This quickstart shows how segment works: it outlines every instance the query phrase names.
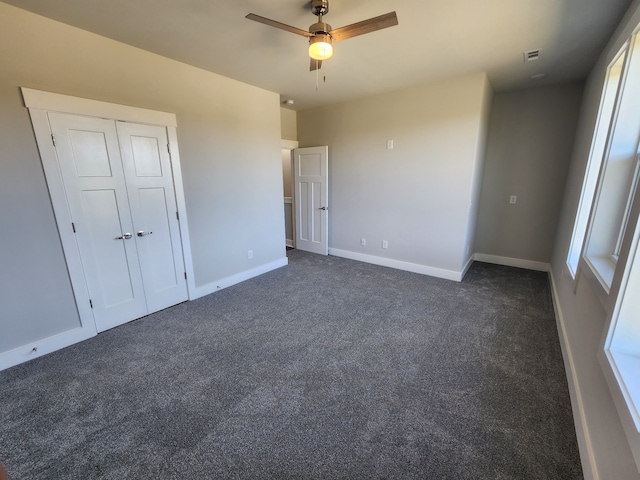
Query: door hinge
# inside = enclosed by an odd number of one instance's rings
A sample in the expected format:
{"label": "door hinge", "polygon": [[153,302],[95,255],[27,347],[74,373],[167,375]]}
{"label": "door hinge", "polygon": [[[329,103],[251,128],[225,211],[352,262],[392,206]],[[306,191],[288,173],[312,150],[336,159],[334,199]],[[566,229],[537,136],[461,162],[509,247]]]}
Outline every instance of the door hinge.
{"label": "door hinge", "polygon": [[176,211],[176,217],[178,221],[179,219],[179,213],[180,212]]}
{"label": "door hinge", "polygon": [[188,273],[184,272],[184,277],[186,281],[187,278],[187,274]]}
{"label": "door hinge", "polygon": [[90,306],[93,310],[93,306],[91,298],[89,301],[90,302]]}
{"label": "door hinge", "polygon": [[56,142],[54,134],[52,132],[51,137],[53,146],[56,147]]}
{"label": "door hinge", "polygon": [[169,154],[171,153],[170,146],[169,142],[167,145],[167,149]]}
{"label": "door hinge", "polygon": [[74,233],[76,233],[76,230],[75,225],[72,221],[72,228]]}

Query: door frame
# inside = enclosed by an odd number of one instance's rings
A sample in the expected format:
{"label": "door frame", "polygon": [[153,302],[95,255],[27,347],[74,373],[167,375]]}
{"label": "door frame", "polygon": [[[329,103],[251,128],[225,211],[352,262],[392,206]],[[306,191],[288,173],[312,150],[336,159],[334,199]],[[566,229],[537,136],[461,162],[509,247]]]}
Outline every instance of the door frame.
{"label": "door frame", "polygon": [[[296,227],[297,223],[296,210],[295,184],[293,166],[293,150],[299,147],[299,142],[297,141],[281,139],[281,150],[289,150],[289,157],[291,176],[291,199],[292,221],[293,236],[292,240],[292,244],[291,248],[296,248]],[[285,237],[285,244],[286,242],[286,235]]]}
{"label": "door frame", "polygon": [[188,299],[192,299],[195,288],[194,273],[183,184],[177,138],[177,122],[175,114],[75,97],[21,87],[24,102],[29,111],[48,187],[56,221],[80,319],[82,334],[77,333],[69,344],[97,334],[81,259],[72,225],[72,220],[67,204],[66,195],[58,165],[57,154],[53,144],[51,131],[48,118],[48,112],[56,112],[108,119],[127,122],[160,126],[166,128],[170,151],[173,179],[180,226],[180,235],[182,242],[182,251],[187,278]]}

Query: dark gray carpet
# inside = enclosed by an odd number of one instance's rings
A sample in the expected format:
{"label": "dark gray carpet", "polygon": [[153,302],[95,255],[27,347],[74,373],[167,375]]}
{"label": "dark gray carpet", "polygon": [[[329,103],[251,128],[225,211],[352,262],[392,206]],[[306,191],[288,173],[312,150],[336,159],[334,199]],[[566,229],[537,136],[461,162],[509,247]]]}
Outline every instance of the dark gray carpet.
{"label": "dark gray carpet", "polygon": [[475,262],[462,284],[342,259],[289,251],[290,265],[204,298],[162,311],[99,335],[92,339],[0,373],[0,454],[12,479],[342,479],[398,478],[407,479],[576,479],[582,476],[565,375],[546,274]]}

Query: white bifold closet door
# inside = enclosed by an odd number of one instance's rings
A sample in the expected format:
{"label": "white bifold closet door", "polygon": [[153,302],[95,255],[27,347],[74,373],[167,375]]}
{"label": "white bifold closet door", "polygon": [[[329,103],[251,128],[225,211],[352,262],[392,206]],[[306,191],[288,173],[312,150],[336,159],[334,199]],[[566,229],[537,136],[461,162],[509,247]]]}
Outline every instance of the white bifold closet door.
{"label": "white bifold closet door", "polygon": [[187,288],[170,158],[166,128],[76,115],[49,112],[48,116],[55,143],[59,166],[92,306],[97,330],[102,331],[181,302],[187,300]]}

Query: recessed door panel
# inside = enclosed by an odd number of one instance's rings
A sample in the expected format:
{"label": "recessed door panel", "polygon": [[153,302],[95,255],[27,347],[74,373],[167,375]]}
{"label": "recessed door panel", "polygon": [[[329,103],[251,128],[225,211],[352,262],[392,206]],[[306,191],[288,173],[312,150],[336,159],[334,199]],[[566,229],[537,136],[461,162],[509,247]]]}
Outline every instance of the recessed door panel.
{"label": "recessed door panel", "polygon": [[[164,188],[143,188],[138,191],[140,212],[146,223],[142,227],[147,228],[138,239],[139,253],[142,261],[148,265],[144,275],[145,291],[160,293],[184,283],[184,271],[176,271],[175,264],[174,251],[171,238],[169,220],[167,216],[166,195]],[[162,261],[153,260],[160,257]]]}
{"label": "recessed door panel", "polygon": [[322,204],[322,186],[321,182],[311,182],[311,201],[310,210],[313,217],[312,221],[309,222],[312,229],[312,239],[314,243],[320,244],[323,238],[322,233],[323,225],[322,218],[325,212],[321,210]]}
{"label": "recessed door panel", "polygon": [[299,177],[317,177],[322,175],[322,155],[319,153],[312,153],[308,154],[302,154],[298,156],[299,168]]}
{"label": "recessed door panel", "polygon": [[141,177],[161,177],[163,172],[159,148],[158,139],[154,137],[134,136],[130,136],[131,148],[136,176]]}
{"label": "recessed door panel", "polygon": [[88,229],[87,234],[92,247],[96,270],[96,274],[101,287],[99,292],[94,293],[93,297],[100,296],[105,308],[110,308],[134,300],[135,296],[135,290],[131,281],[131,273],[126,250],[128,239],[123,238],[118,240],[114,233],[123,231],[119,216],[119,209],[117,204],[116,195],[113,190],[84,190],[82,194],[83,209]]}
{"label": "recessed door panel", "polygon": [[112,177],[111,165],[104,132],[99,132],[76,130],[68,130],[69,139],[73,150],[73,158],[76,168],[77,175],[81,177]]}
{"label": "recessed door panel", "polygon": [[307,213],[309,210],[310,195],[309,188],[309,184],[302,181],[297,183],[298,189],[298,193],[296,191],[298,207],[298,216],[300,219],[298,223],[299,234],[298,239],[306,242],[310,240],[310,227],[311,223],[307,219]]}

